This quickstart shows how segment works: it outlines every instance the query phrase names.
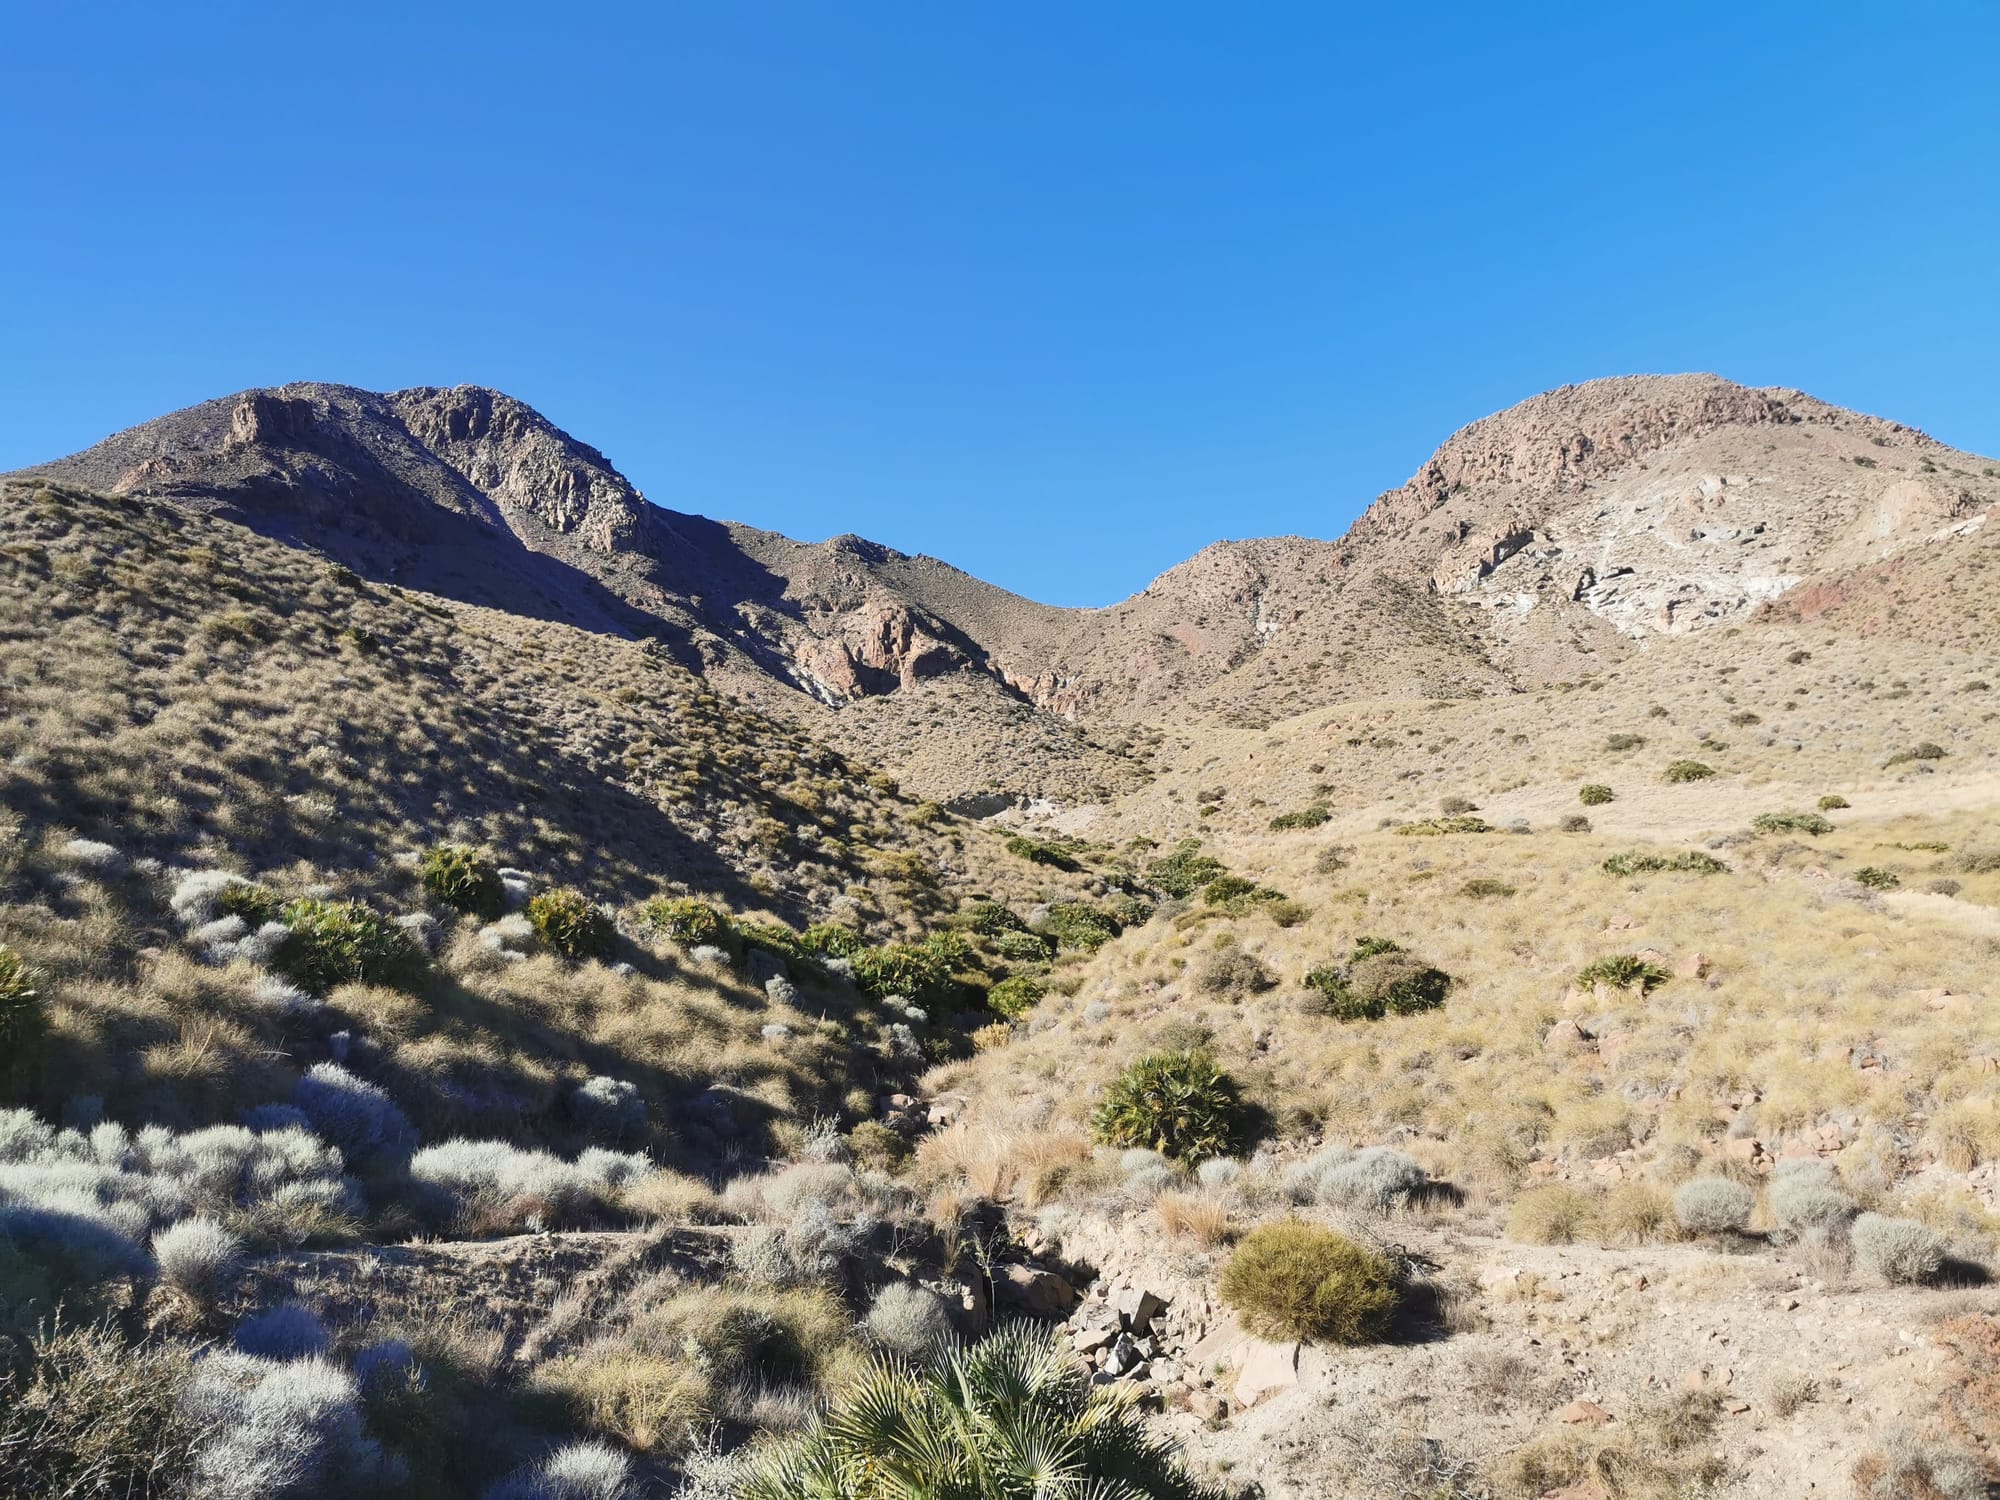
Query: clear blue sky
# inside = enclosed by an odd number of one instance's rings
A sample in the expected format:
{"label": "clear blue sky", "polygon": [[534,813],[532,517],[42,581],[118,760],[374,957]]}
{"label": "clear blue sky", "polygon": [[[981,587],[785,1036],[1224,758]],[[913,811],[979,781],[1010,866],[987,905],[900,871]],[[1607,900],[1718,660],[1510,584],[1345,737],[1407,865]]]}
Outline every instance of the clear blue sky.
{"label": "clear blue sky", "polygon": [[471,382],[507,389],[601,449],[656,502],[815,538],[853,530],[1057,603],[1106,604],[1219,536],[1339,533],[1378,490],[1400,483],[1452,429],[1545,387],[1605,374],[1702,368],[1883,413],[1982,453],[2000,454],[2000,6],[1992,1],[1671,5],[989,4],[160,4],[0,0],[0,181],[10,213],[0,243],[0,470],[70,451],[134,421],[235,389],[310,377],[378,388]]}

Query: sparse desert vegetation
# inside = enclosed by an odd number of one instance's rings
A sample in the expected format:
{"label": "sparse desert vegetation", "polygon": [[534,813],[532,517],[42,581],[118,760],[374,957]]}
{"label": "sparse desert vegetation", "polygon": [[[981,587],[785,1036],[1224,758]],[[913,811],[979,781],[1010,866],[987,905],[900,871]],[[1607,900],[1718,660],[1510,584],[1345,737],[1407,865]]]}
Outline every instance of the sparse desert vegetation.
{"label": "sparse desert vegetation", "polygon": [[[163,499],[24,476],[0,502],[0,1495],[537,1497],[876,1496],[891,1464],[928,1495],[977,1458],[996,1496],[1124,1481],[1148,1495],[1324,1494],[1624,1497],[1777,1493],[1950,1494],[1993,1473],[2000,1169],[1999,844],[1989,642],[1915,603],[1885,630],[1860,582],[1809,617],[1778,602],[1633,653],[1555,598],[1502,653],[1448,592],[1341,583],[1219,667],[1194,633],[1175,690],[1116,646],[1115,619],[1050,617],[1082,662],[1059,713],[995,684],[946,624],[964,599],[914,559],[948,670],[806,652],[824,699],[769,676],[810,613],[737,616],[740,636],[675,603],[656,637],[424,590]],[[639,587],[609,564],[555,547],[618,607]],[[1901,429],[1858,438],[1830,417],[1813,430],[1895,464]],[[834,574],[750,539],[815,588]],[[1325,692],[1295,642],[1330,641]]]}

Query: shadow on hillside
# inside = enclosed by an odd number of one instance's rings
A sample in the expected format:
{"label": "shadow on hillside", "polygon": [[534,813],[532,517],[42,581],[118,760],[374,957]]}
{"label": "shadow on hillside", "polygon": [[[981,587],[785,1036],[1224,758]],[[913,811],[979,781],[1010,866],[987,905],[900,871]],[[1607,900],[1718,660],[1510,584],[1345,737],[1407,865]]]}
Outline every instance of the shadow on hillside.
{"label": "shadow on hillside", "polygon": [[364,485],[352,493],[335,494],[266,476],[212,489],[194,497],[160,496],[178,504],[191,499],[202,509],[284,545],[322,554],[371,582],[419,591],[520,616],[628,638],[661,640],[681,665],[698,672],[702,664],[683,626],[631,603],[594,576],[557,557],[531,549],[509,529],[418,500],[379,493]]}

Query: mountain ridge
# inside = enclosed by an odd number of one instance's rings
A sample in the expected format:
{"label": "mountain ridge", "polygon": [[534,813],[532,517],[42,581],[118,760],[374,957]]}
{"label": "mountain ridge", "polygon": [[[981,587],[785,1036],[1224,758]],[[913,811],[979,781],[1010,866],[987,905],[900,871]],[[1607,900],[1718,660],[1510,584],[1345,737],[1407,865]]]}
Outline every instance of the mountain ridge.
{"label": "mountain ridge", "polygon": [[1065,797],[1137,772],[1096,752],[1078,726],[1155,725],[1187,711],[1271,719],[1350,698],[1511,693],[1575,678],[1663,640],[1745,620],[1787,598],[1846,597],[1849,573],[1983,520],[2000,495],[2000,471],[1905,424],[1846,411],[1788,387],[1749,388],[1710,374],[1614,376],[1546,391],[1456,430],[1403,485],[1380,494],[1341,536],[1218,540],[1115,604],[1086,610],[1036,603],[947,562],[844,533],[816,543],[651,502],[603,454],[510,396],[478,386],[416,387],[385,394],[310,382],[246,391],[142,423],[77,454],[20,472],[217,512],[387,582],[665,644],[680,661],[762,706],[807,715],[841,748],[895,765],[894,739],[945,697],[968,728],[969,763],[989,770],[948,774],[935,791],[1043,794],[1050,785],[1002,764],[1030,708],[1054,758],[1089,766],[1059,787]]}

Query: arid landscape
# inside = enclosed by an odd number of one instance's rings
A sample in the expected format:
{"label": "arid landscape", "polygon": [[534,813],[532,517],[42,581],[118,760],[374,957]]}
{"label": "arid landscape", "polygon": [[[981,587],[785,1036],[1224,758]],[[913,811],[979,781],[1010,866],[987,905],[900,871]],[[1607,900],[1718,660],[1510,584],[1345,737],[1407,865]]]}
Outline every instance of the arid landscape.
{"label": "arid landscape", "polygon": [[1568,385],[1466,426],[1340,537],[1221,540],[1109,609],[1056,609],[850,535],[814,545],[653,504],[600,453],[497,391],[291,385],[215,399],[0,482],[0,1497],[427,1496],[567,1500],[1063,1495],[1490,1500],[1793,1496],[1971,1500],[2000,1475],[2000,464],[1803,394],[1678,374]]}

